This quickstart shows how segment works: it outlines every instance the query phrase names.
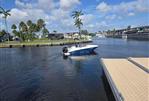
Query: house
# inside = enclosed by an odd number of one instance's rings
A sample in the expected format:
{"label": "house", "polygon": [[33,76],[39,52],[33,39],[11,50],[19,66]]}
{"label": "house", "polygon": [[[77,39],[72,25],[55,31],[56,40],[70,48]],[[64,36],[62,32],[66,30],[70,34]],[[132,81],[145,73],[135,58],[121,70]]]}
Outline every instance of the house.
{"label": "house", "polygon": [[64,34],[62,33],[49,33],[48,36],[48,38],[52,40],[57,39],[64,39]]}
{"label": "house", "polygon": [[69,39],[78,39],[79,37],[79,33],[77,32],[68,32],[70,33],[65,33],[64,36],[64,38]]}

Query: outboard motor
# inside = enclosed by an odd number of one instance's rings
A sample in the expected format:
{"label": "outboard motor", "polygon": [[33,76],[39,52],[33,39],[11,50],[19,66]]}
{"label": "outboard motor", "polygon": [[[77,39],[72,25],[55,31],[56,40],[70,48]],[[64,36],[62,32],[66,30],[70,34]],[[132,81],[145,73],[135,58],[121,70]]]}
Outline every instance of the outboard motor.
{"label": "outboard motor", "polygon": [[62,49],[63,53],[67,53],[68,52],[68,48],[67,47],[63,47],[63,51]]}

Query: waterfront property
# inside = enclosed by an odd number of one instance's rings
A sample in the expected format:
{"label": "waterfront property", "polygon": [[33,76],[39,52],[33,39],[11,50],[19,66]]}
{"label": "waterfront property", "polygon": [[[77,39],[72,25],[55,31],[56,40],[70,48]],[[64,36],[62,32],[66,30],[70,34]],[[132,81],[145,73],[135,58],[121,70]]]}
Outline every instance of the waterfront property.
{"label": "waterfront property", "polygon": [[131,39],[144,40],[149,40],[149,26],[142,26],[138,27],[130,28],[132,27],[124,29],[118,29],[116,30],[117,29],[105,31],[103,33],[106,37],[121,38]]}
{"label": "waterfront property", "polygon": [[[149,70],[149,58],[129,58],[129,62],[127,59],[118,58],[114,59],[107,59],[103,58],[102,61],[104,67],[104,71],[109,82],[112,90],[114,94],[116,101],[148,101],[148,97],[149,95],[148,90],[149,84],[148,80],[149,74],[146,70]],[[131,60],[133,61],[130,61]]]}

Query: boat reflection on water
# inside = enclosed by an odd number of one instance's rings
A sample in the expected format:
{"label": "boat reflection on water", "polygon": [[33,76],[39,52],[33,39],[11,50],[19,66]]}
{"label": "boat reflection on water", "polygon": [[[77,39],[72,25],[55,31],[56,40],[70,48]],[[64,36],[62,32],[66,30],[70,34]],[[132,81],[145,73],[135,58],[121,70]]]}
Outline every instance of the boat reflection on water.
{"label": "boat reflection on water", "polygon": [[97,54],[94,50],[93,52],[86,54],[84,54],[77,56],[78,55],[74,56],[67,56],[63,55],[63,59],[69,59],[67,58],[77,61],[84,60],[90,57],[97,55]]}

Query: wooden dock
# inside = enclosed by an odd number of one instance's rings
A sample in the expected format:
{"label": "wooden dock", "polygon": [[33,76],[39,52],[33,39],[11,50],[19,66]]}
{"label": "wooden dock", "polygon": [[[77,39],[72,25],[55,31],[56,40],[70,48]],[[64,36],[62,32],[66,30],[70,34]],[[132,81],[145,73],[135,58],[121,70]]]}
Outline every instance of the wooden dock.
{"label": "wooden dock", "polygon": [[[128,59],[102,59],[103,67],[105,74],[111,87],[113,93],[115,97],[116,101],[149,101],[149,73],[146,71],[149,67],[149,58],[130,58]],[[131,60],[133,61],[130,61]]]}

